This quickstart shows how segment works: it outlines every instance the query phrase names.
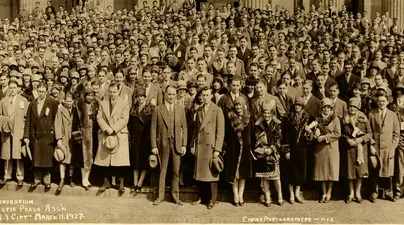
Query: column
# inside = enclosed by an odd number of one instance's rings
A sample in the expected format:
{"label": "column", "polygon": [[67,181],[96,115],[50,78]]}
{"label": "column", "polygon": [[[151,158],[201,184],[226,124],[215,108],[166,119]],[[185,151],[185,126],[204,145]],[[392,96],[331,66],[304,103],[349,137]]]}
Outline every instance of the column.
{"label": "column", "polygon": [[312,1],[308,0],[303,0],[302,3],[303,1],[303,5],[305,9],[305,13],[308,13],[310,10],[311,5],[310,2]]}
{"label": "column", "polygon": [[404,28],[404,4],[402,0],[384,0],[382,3],[382,10],[381,14],[384,14],[385,11],[388,11],[391,19],[396,18],[400,19],[399,20],[399,26],[402,28]]}

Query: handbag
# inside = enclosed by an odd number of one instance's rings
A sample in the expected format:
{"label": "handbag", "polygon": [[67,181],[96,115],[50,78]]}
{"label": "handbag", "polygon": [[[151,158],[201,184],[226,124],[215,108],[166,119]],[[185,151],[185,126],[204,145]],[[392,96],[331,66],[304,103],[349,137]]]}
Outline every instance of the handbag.
{"label": "handbag", "polygon": [[73,140],[77,142],[77,143],[81,143],[82,139],[82,132],[80,131],[76,131],[72,132],[72,134]]}

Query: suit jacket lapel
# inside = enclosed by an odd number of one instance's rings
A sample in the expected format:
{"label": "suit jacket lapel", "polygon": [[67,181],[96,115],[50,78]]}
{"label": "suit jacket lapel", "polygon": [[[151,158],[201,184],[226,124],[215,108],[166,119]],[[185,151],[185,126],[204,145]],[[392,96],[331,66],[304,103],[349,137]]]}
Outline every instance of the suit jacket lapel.
{"label": "suit jacket lapel", "polygon": [[160,105],[160,109],[162,110],[159,110],[163,119],[163,120],[168,128],[168,117],[167,119],[168,112],[167,108],[165,104],[166,103],[164,103]]}
{"label": "suit jacket lapel", "polygon": [[[205,127],[212,117],[212,115],[215,111],[215,110],[212,105],[214,103],[211,103],[208,110],[207,111],[205,117],[204,117],[200,127],[199,132]],[[204,108],[201,108],[201,114],[203,109]]]}
{"label": "suit jacket lapel", "polygon": [[116,101],[116,102],[113,109],[112,110],[110,117],[112,118],[117,112],[121,111],[121,110],[123,106],[123,104],[125,104],[119,97]]}
{"label": "suit jacket lapel", "polygon": [[111,115],[110,114],[110,107],[109,98],[107,101],[103,101],[101,104],[101,108],[102,107],[107,118],[108,122],[110,122]]}
{"label": "suit jacket lapel", "polygon": [[48,109],[48,97],[46,97],[44,101],[44,103],[40,113],[39,118],[40,118],[45,114],[46,110],[47,107]]}

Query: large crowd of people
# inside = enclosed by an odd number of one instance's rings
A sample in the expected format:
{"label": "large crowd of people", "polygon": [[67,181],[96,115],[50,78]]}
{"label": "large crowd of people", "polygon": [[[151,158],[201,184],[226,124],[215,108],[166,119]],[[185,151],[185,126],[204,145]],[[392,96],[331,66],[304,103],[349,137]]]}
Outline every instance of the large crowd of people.
{"label": "large crowd of people", "polygon": [[[293,14],[282,7],[259,9],[246,8],[241,0],[236,6],[226,4],[219,8],[207,3],[196,6],[195,2],[174,0],[171,4],[153,2],[114,12],[91,8],[81,2],[69,12],[62,7],[55,8],[50,1],[45,11],[41,11],[39,2],[31,13],[23,6],[18,17],[13,20],[6,18],[0,24],[1,51],[0,96],[1,158],[4,163],[4,178],[0,181],[3,185],[12,179],[14,168],[18,185],[23,185],[28,173],[34,174],[31,189],[42,183],[51,189],[51,182],[58,182],[58,193],[67,185],[74,186],[75,167],[80,169],[81,185],[87,190],[92,189],[90,177],[99,176],[103,178],[99,192],[115,186],[121,194],[125,191],[125,184],[130,183],[134,192],[139,192],[154,171],[157,175],[157,197],[153,204],[158,205],[163,201],[167,180],[175,203],[182,206],[179,193],[183,185],[197,185],[200,199],[192,204],[205,203],[210,210],[217,202],[218,182],[230,183],[236,206],[244,206],[244,190],[255,177],[261,181],[265,205],[271,206],[270,183],[274,184],[278,205],[284,204],[284,195],[290,203],[304,203],[300,188],[313,181],[321,185],[319,203],[330,203],[334,182],[347,181],[346,203],[363,201],[362,190],[366,189],[371,202],[375,203],[382,188],[388,200],[397,201],[401,198],[404,169],[404,37],[397,18],[390,18],[388,11],[371,18],[366,12],[354,14],[345,8],[297,8]],[[58,178],[50,177],[56,167]],[[131,180],[124,183],[129,172]],[[100,168],[95,174],[94,166]]]}

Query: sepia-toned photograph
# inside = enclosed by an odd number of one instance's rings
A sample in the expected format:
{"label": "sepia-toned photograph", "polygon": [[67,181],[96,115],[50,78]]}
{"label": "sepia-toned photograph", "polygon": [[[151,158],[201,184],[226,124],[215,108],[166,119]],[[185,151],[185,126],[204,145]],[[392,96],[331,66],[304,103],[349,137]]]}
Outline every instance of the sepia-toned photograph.
{"label": "sepia-toned photograph", "polygon": [[0,223],[59,224],[368,224],[404,224],[404,152],[404,0],[0,0]]}

